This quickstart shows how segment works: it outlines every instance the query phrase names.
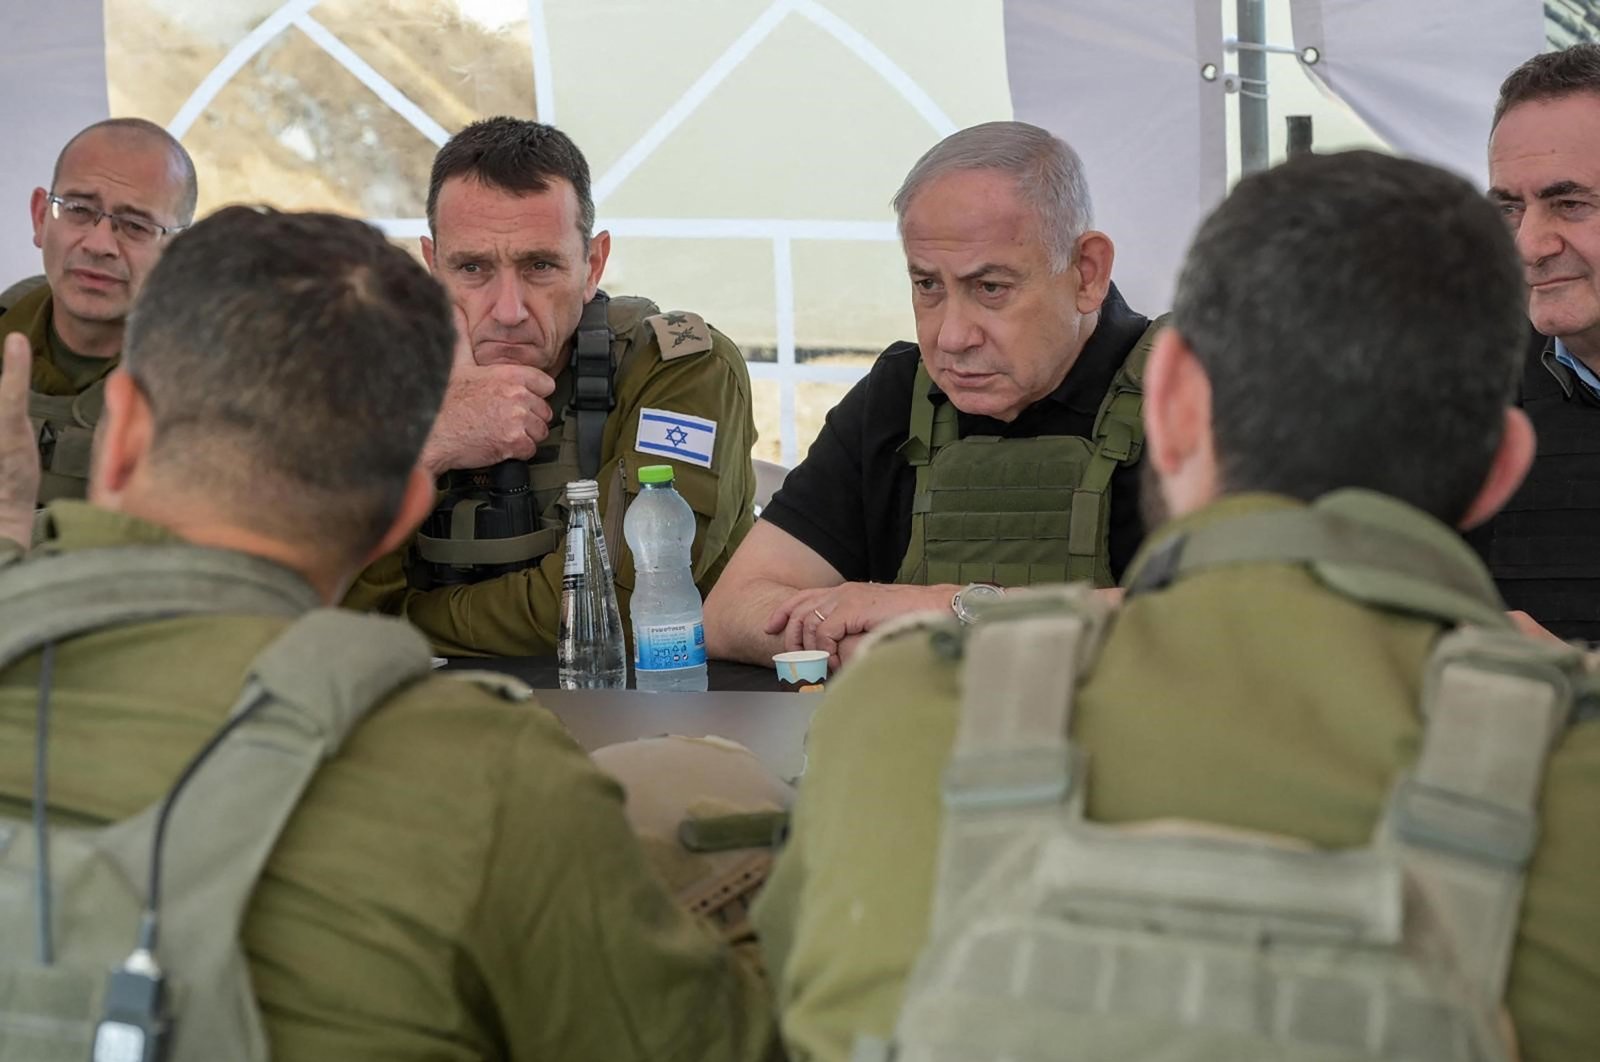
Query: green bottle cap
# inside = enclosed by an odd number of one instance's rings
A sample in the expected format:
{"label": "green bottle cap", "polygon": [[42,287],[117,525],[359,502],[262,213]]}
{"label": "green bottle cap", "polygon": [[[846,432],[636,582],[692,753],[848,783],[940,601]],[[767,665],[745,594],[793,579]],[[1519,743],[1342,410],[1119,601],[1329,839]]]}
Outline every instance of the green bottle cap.
{"label": "green bottle cap", "polygon": [[674,469],[668,465],[641,466],[638,471],[638,478],[641,485],[670,483],[674,481]]}

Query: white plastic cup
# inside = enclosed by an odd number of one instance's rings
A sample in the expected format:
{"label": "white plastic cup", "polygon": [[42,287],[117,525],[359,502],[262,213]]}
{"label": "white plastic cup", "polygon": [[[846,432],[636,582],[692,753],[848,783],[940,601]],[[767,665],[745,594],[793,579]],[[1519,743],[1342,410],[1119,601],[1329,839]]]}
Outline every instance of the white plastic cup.
{"label": "white plastic cup", "polygon": [[774,654],[773,660],[780,687],[787,690],[801,690],[822,685],[827,680],[829,653],[822,650],[800,650]]}

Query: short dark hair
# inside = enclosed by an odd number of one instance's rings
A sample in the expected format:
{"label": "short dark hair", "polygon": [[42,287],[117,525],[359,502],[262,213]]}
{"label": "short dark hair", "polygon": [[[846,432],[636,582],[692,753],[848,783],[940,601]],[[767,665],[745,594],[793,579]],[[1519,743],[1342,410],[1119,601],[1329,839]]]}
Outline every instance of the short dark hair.
{"label": "short dark hair", "polygon": [[197,204],[198,194],[197,174],[192,158],[179,141],[160,125],[142,118],[124,117],[99,121],[81,130],[70,139],[57,156],[51,179],[51,189],[53,193],[59,181],[63,161],[71,147],[88,134],[106,131],[146,137],[155,141],[167,150],[178,164],[183,177],[183,185],[176,224],[188,225],[193,219]]}
{"label": "short dark hair", "polygon": [[1200,359],[1212,387],[1212,425],[1224,491],[1271,491],[1309,500],[1341,487],[1367,488],[1397,497],[1453,525],[1464,515],[1480,488],[1500,439],[1528,338],[1521,270],[1509,234],[1493,206],[1466,180],[1424,163],[1362,151],[1303,157],[1244,179],[1202,225],[1181,269],[1171,323]]}
{"label": "short dark hair", "polygon": [[226,511],[248,514],[249,523],[288,541],[307,541],[352,556],[369,551],[391,524],[442,399],[451,364],[455,329],[445,292],[413,258],[366,223],[328,213],[292,213],[240,206],[223,209],[175,237],[151,272],[127,321],[123,363],[150,403],[154,424],[151,465],[180,478]]}
{"label": "short dark hair", "polygon": [[444,182],[456,176],[474,177],[486,186],[521,195],[547,191],[553,178],[565,179],[575,190],[580,208],[579,231],[586,244],[593,234],[595,215],[589,168],[584,156],[572,140],[552,125],[504,116],[475,121],[451,138],[436,154],[432,168],[426,206],[430,233],[436,234],[436,206]]}
{"label": "short dark hair", "polygon": [[1502,83],[1493,116],[1492,128],[1497,126],[1508,110],[1521,103],[1556,99],[1582,92],[1594,93],[1600,98],[1600,44],[1580,43],[1561,50],[1538,54],[1519,65]]}

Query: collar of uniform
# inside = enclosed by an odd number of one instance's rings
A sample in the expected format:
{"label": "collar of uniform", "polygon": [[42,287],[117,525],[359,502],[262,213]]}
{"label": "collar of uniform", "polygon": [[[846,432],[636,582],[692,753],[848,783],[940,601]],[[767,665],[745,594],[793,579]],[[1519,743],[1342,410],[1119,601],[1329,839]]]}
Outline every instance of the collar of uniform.
{"label": "collar of uniform", "polygon": [[1600,379],[1590,367],[1571,353],[1559,337],[1554,337],[1548,348],[1554,360],[1567,369],[1581,386],[1585,388],[1591,397],[1600,396]]}
{"label": "collar of uniform", "polygon": [[52,367],[57,371],[73,392],[79,392],[106,378],[120,364],[120,354],[102,358],[83,355],[70,348],[54,327],[50,316],[46,315],[47,329],[45,350]]}
{"label": "collar of uniform", "polygon": [[[1457,531],[1409,504],[1375,491],[1349,489],[1329,493],[1316,503],[1318,508],[1382,531],[1404,536],[1437,557],[1469,587],[1456,598],[1456,607],[1444,602],[1435,611],[1443,618],[1455,621],[1499,619],[1505,607],[1483,562]],[[1291,497],[1263,492],[1228,495],[1198,510],[1166,523],[1146,540],[1124,575],[1123,586],[1133,586],[1148,567],[1166,562],[1177,540],[1198,530],[1223,525],[1248,515],[1307,508],[1305,503]],[[1345,578],[1360,598],[1372,593],[1361,589],[1357,582],[1371,577],[1370,571],[1354,579]]]}
{"label": "collar of uniform", "polygon": [[[105,509],[77,500],[60,500],[51,503],[46,509],[42,523],[42,535],[33,552],[39,555],[53,555],[85,550],[159,545],[166,546],[183,544],[185,540],[167,528],[133,516]],[[320,606],[321,600],[302,576],[276,563],[246,553],[236,553],[250,565],[254,577],[270,579],[275,589],[284,592],[308,610]]]}
{"label": "collar of uniform", "polygon": [[72,382],[53,362],[50,339],[53,302],[49,285],[42,285],[21,298],[0,316],[0,336],[19,331],[27,336],[33,353],[30,385],[32,390],[43,394],[56,395],[73,394]]}
{"label": "collar of uniform", "polygon": [[[1149,323],[1148,319],[1132,311],[1113,281],[1102,304],[1096,327],[1061,384],[1053,391],[1028,408],[1051,402],[1091,417],[1097,414],[1111,383],[1127,354]],[[962,437],[974,433],[973,426],[998,423],[987,417],[965,414],[958,411]],[[949,400],[936,384],[930,383],[929,397],[936,405]]]}
{"label": "collar of uniform", "polygon": [[1288,496],[1265,492],[1250,492],[1224,496],[1203,507],[1167,521],[1147,536],[1125,571],[1123,585],[1131,585],[1151,561],[1152,557],[1179,536],[1250,514],[1305,508],[1305,503]]}
{"label": "collar of uniform", "polygon": [[42,394],[56,396],[78,394],[109,374],[120,361],[120,357],[90,358],[73,351],[53,328],[53,297],[48,285],[42,285],[21,298],[0,316],[0,336],[18,330],[27,336],[34,355],[30,381],[31,389]]}

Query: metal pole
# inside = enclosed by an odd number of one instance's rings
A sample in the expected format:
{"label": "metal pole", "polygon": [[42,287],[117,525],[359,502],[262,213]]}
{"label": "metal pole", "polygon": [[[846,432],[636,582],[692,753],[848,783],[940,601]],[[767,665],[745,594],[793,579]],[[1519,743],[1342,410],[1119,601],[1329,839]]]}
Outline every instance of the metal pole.
{"label": "metal pole", "polygon": [[[1241,169],[1245,175],[1267,168],[1269,157],[1267,83],[1267,54],[1260,48],[1242,48],[1237,51],[1240,82],[1239,98]],[[1237,0],[1237,38],[1241,45],[1266,45],[1266,0]]]}

